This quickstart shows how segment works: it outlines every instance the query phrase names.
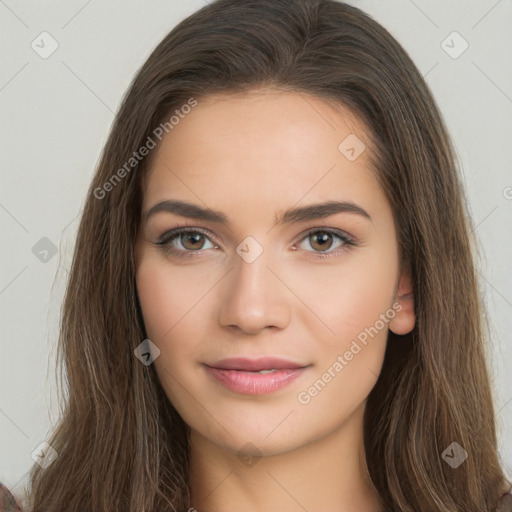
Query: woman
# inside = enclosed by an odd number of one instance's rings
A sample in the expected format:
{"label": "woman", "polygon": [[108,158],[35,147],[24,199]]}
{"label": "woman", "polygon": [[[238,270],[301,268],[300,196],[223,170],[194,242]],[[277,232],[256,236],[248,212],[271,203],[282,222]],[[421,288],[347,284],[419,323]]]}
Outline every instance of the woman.
{"label": "woman", "polygon": [[68,375],[69,393],[64,416],[48,442],[57,455],[45,469],[36,464],[31,473],[30,510],[217,511],[287,510],[386,511],[506,511],[509,485],[498,459],[492,395],[484,351],[485,327],[472,253],[471,224],[450,140],[429,89],[407,54],[385,29],[355,7],[329,0],[216,0],[180,23],[157,47],[134,79],[119,111],[89,191],[81,222],[63,310],[59,353]]}

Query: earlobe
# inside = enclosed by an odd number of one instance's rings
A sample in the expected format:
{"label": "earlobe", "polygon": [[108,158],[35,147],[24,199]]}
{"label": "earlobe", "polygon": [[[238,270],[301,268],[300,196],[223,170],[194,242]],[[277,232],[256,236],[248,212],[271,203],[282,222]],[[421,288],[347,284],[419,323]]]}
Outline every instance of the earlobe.
{"label": "earlobe", "polygon": [[397,312],[394,318],[389,321],[389,329],[394,333],[398,335],[404,335],[410,333],[413,329],[415,325],[415,320],[414,299],[412,281],[410,273],[407,269],[404,269],[402,273],[395,293],[394,302],[400,306],[399,308],[395,306]]}

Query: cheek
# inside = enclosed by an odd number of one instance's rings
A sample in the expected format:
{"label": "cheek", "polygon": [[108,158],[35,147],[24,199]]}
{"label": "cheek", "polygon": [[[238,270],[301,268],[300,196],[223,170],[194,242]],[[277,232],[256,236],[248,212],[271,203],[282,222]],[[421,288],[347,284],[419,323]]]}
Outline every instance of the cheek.
{"label": "cheek", "polygon": [[321,337],[317,337],[318,355],[314,371],[297,395],[298,411],[307,423],[309,415],[317,419],[312,422],[319,428],[326,429],[333,428],[351,414],[366,398],[373,388],[381,371],[385,353],[389,324],[394,315],[391,303],[394,280],[382,275],[375,268],[371,272],[367,266],[365,272],[355,273],[345,276],[344,283],[337,292],[321,298],[320,304],[325,304],[325,308],[317,310],[319,314],[336,334],[329,333]]}
{"label": "cheek", "polygon": [[148,338],[160,348],[160,354],[154,363],[161,382],[170,398],[179,390],[179,383],[184,383],[190,376],[190,365],[200,359],[202,333],[206,332],[206,326],[200,326],[200,318],[206,321],[209,310],[213,309],[212,294],[208,293],[215,281],[211,272],[203,272],[197,269],[173,267],[162,259],[149,256],[138,267],[136,281],[138,294]]}
{"label": "cheek", "polygon": [[337,349],[341,349],[345,344],[372,326],[391,308],[397,269],[393,253],[377,253],[360,251],[349,256],[343,264],[316,268],[312,267],[302,272],[294,271],[295,286],[294,290],[308,308],[301,307],[303,323],[316,331],[316,337]]}
{"label": "cheek", "polygon": [[[175,377],[175,365],[179,365],[179,357],[187,357],[187,351],[193,350],[190,342],[193,338],[187,327],[187,312],[191,309],[189,305],[192,301],[190,286],[184,288],[177,272],[172,272],[166,265],[148,258],[139,265],[136,278],[137,289],[145,325],[147,337],[160,349],[160,354],[154,362],[159,379],[169,398],[173,395],[173,384]],[[178,347],[171,342],[175,339],[180,339],[182,342]]]}
{"label": "cheek", "polygon": [[196,269],[179,268],[170,264],[163,258],[146,257],[139,266],[136,277],[137,289],[148,336],[153,337],[156,343],[165,343],[169,339],[175,336],[175,332],[184,327],[193,315],[197,318],[196,308],[206,297],[207,292],[213,283],[211,275]]}

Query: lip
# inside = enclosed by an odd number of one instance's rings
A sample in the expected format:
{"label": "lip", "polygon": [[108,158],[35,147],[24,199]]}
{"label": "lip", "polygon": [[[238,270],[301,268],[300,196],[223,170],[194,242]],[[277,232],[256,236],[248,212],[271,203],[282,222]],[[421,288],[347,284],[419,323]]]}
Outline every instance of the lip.
{"label": "lip", "polygon": [[300,364],[283,358],[270,356],[251,359],[249,358],[239,357],[223,359],[211,364],[206,365],[213,368],[228,370],[253,371],[268,370],[272,369],[283,370],[289,369],[290,370],[303,368],[309,365]]}
{"label": "lip", "polygon": [[[264,357],[256,359],[238,358],[225,359],[209,365],[205,364],[204,366],[209,376],[217,382],[235,393],[253,395],[269,394],[284,388],[303,374],[310,365],[302,365],[285,359],[273,357]],[[255,371],[276,369],[271,373],[259,374]]]}

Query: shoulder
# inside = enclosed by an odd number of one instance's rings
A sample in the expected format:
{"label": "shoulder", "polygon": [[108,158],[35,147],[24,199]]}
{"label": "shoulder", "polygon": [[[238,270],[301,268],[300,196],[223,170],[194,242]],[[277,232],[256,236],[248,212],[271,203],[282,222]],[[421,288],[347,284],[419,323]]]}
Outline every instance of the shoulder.
{"label": "shoulder", "polygon": [[500,498],[498,502],[497,507],[495,512],[512,512],[512,494],[508,492],[503,494]]}
{"label": "shoulder", "polygon": [[22,512],[21,508],[16,501],[14,497],[7,487],[0,482],[0,512]]}

